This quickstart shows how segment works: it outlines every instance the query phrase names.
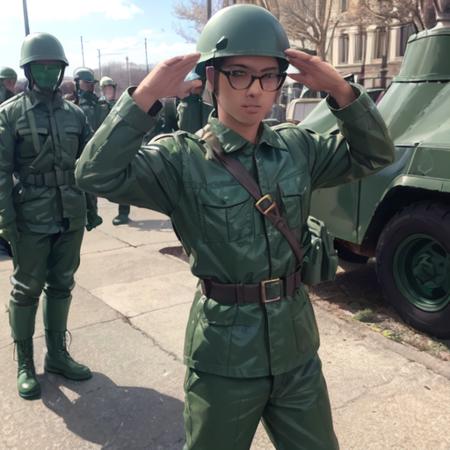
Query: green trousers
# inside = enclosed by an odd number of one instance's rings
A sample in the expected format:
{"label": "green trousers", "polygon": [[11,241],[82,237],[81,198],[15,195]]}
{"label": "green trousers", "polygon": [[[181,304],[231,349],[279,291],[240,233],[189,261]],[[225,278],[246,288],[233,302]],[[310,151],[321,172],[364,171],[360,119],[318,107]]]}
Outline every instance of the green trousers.
{"label": "green trousers", "polygon": [[14,270],[12,278],[13,289],[11,293],[11,301],[20,306],[30,306],[38,303],[42,290],[48,299],[54,300],[70,298],[74,283],[74,274],[79,266],[80,260],[80,251],[84,230],[82,229],[56,234],[42,234],[21,232],[16,245],[16,253],[13,258]]}
{"label": "green trousers", "polygon": [[130,212],[130,205],[120,204],[119,203],[118,214],[120,215],[124,215],[128,216]]}
{"label": "green trousers", "polygon": [[229,378],[188,369],[185,381],[185,407],[184,414],[186,438],[185,450],[249,450],[260,419],[277,450],[335,450],[339,448],[333,428],[330,405],[325,381],[322,373],[320,358],[316,355],[308,363],[282,375],[257,378]]}

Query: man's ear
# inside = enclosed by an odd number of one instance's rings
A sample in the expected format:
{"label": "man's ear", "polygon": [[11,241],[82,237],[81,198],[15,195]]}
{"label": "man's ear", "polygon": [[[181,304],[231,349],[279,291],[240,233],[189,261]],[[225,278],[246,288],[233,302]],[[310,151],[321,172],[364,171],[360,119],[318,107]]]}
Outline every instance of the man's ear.
{"label": "man's ear", "polygon": [[207,66],[206,69],[206,75],[207,87],[208,91],[213,93],[215,88],[215,70],[213,66]]}

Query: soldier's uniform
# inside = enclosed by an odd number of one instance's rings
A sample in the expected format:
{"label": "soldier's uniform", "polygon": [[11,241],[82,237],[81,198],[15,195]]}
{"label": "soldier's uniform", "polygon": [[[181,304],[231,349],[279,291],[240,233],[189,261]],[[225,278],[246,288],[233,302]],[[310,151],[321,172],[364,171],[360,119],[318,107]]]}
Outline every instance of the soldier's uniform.
{"label": "soldier's uniform", "polygon": [[[80,80],[93,85],[98,82],[95,78],[94,73],[91,69],[84,67],[76,68],[73,75],[77,93],[76,97],[78,106],[82,109],[87,118],[88,123],[94,132],[98,129],[108,114],[110,109],[107,103],[99,100],[99,98],[93,91],[83,90],[80,86]],[[87,197],[87,229],[90,230],[102,224],[102,218],[99,216],[98,211],[97,199],[95,196]]]}
{"label": "soldier's uniform", "polygon": [[[14,273],[11,279],[13,286],[9,307],[10,324],[18,355],[18,393],[25,398],[35,398],[40,396],[40,387],[35,375],[32,338],[34,333],[35,317],[40,295],[44,292],[44,320],[47,348],[45,367],[47,371],[62,374],[68,378],[80,380],[89,378],[91,374],[88,368],[75,362],[67,352],[65,338],[75,272],[79,266],[81,245],[86,218],[86,205],[85,194],[75,185],[74,174],[75,162],[92,133],[84,115],[78,107],[62,99],[57,89],[62,79],[65,67],[68,63],[61,45],[55,37],[45,33],[35,33],[27,36],[23,43],[21,53],[21,64],[29,81],[30,91],[22,93],[4,103],[0,108],[0,233],[11,243],[13,250]],[[61,72],[52,85],[46,85],[48,69],[55,68]],[[13,187],[13,173],[18,181]],[[39,80],[34,73],[34,69],[40,74]]]}
{"label": "soldier's uniform", "polygon": [[[185,381],[185,411],[186,449],[205,450],[249,449],[260,418],[277,449],[333,450],[338,447],[332,424],[328,395],[318,356],[319,336],[307,289],[301,282],[295,257],[285,237],[256,209],[253,198],[212,155],[210,144],[197,136],[183,132],[159,138],[137,150],[143,134],[152,129],[157,120],[137,107],[129,90],[123,94],[100,130],[88,144],[76,167],[76,182],[84,189],[118,202],[123,201],[164,213],[170,217],[190,258],[191,272],[200,279],[188,320],[183,358],[188,368]],[[358,99],[340,110],[331,97],[328,102],[340,125],[341,133],[324,136],[287,124],[273,129],[263,123],[257,145],[249,142],[213,117],[209,119],[210,130],[220,143],[224,153],[240,161],[258,182],[263,194],[270,194],[277,200],[290,228],[307,249],[308,234],[306,225],[312,190],[358,179],[382,168],[393,161],[393,145],[375,105],[360,87],[353,86]],[[202,54],[197,68],[201,71],[210,59],[238,55],[276,56],[285,71],[288,65],[284,52],[289,45],[286,35],[276,19],[263,8],[239,4],[222,10],[208,22],[201,34],[197,48]]]}
{"label": "soldier's uniform", "polygon": [[[5,86],[4,81],[11,80],[15,83],[17,80],[17,75],[15,71],[11,68],[7,67],[0,67],[0,106],[3,102],[16,95],[12,91]],[[10,256],[12,255],[10,246],[7,241],[0,237],[0,254],[4,253]]]}

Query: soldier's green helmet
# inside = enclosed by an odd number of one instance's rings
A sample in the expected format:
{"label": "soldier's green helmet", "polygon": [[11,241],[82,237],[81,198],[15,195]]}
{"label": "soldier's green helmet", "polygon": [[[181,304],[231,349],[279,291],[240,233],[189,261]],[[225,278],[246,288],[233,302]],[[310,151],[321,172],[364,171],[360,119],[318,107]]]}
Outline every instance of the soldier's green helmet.
{"label": "soldier's green helmet", "polygon": [[0,70],[0,79],[10,79],[17,80],[17,73],[12,68],[8,67],[1,67]]}
{"label": "soldier's green helmet", "polygon": [[74,70],[73,77],[76,82],[81,80],[84,81],[92,83],[96,83],[99,81],[95,79],[95,77],[94,72],[89,68],[85,67],[81,67]]}
{"label": "soldier's green helmet", "polygon": [[48,60],[59,61],[65,66],[69,65],[62,46],[58,39],[51,34],[38,32],[40,33],[32,33],[26,36],[22,44],[20,62],[20,67],[24,67],[27,64],[32,62]]}
{"label": "soldier's green helmet", "polygon": [[108,86],[111,86],[116,87],[117,84],[113,81],[113,79],[107,76],[103,76],[100,80],[100,84],[99,82],[101,88]]}
{"label": "soldier's green helmet", "polygon": [[214,59],[232,56],[264,56],[275,57],[280,61],[280,70],[285,71],[289,64],[284,51],[290,47],[289,41],[286,33],[279,21],[267,10],[258,6],[246,4],[238,4],[221,9],[208,21],[200,35],[197,44],[197,50],[201,55],[196,67],[196,72],[203,78],[206,65]]}

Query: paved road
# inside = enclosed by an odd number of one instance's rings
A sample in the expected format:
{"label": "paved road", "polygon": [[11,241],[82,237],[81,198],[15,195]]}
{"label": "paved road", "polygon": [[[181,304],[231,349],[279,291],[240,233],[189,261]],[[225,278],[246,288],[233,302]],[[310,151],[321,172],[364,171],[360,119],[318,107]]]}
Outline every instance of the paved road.
{"label": "paved road", "polygon": [[[182,385],[184,374],[182,351],[185,324],[195,283],[186,263],[171,254],[170,248],[178,245],[166,217],[132,207],[133,222],[129,226],[113,227],[110,222],[118,207],[105,201],[99,201],[105,225],[86,235],[70,320],[72,335],[71,353],[94,370],[94,379],[81,383],[67,381],[55,375],[43,374],[44,343],[41,317],[37,321],[35,361],[43,389],[42,399],[31,402],[20,399],[16,394],[15,379],[16,370],[6,313],[0,315],[0,449],[122,449],[181,450],[183,441],[182,411],[183,407]],[[336,430],[343,450],[450,450],[450,368],[448,364],[403,345],[388,340],[357,323],[351,325],[316,305],[316,312],[322,339],[321,354],[331,397]],[[0,281],[1,303],[7,304],[11,261],[4,259],[0,261]],[[259,428],[251,450],[273,449],[263,430]]]}

